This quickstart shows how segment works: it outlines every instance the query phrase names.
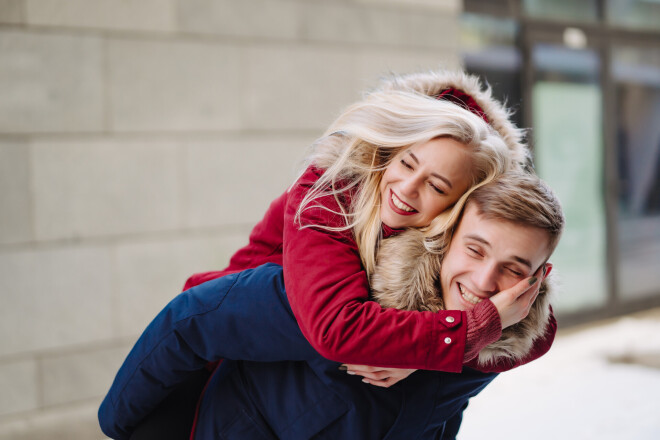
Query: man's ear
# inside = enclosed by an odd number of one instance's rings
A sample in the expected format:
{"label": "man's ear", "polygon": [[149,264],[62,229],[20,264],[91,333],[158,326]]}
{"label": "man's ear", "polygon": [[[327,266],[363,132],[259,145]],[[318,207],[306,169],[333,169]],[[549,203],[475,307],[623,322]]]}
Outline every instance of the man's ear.
{"label": "man's ear", "polygon": [[549,275],[553,268],[553,264],[549,262],[548,262],[543,265],[543,278],[541,279],[544,279]]}

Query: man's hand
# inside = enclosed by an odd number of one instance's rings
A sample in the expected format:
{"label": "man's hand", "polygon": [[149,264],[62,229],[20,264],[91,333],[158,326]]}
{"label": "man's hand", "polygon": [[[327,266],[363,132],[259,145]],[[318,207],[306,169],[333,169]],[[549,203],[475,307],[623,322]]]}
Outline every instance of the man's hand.
{"label": "man's hand", "polygon": [[489,299],[495,306],[499,313],[503,329],[519,322],[527,316],[535,300],[538,295],[541,283],[550,272],[553,267],[549,262],[540,267],[536,274],[532,277],[522,280],[512,287],[496,294]]}
{"label": "man's hand", "polygon": [[361,365],[342,364],[339,368],[348,374],[362,376],[363,378],[363,382],[376,386],[387,388],[406,378],[416,370],[414,369],[401,369],[393,368],[373,367]]}

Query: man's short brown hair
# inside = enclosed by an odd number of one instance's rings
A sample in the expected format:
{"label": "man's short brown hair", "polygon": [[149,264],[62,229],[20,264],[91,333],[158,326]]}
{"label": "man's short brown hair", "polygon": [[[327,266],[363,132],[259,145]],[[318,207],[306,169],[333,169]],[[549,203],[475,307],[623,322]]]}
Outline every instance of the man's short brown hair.
{"label": "man's short brown hair", "polygon": [[475,190],[470,196],[467,203],[474,203],[480,215],[487,219],[497,219],[540,228],[548,233],[550,254],[553,252],[559,240],[565,224],[565,220],[559,200],[547,184],[535,175],[527,173],[506,173],[489,183]]}

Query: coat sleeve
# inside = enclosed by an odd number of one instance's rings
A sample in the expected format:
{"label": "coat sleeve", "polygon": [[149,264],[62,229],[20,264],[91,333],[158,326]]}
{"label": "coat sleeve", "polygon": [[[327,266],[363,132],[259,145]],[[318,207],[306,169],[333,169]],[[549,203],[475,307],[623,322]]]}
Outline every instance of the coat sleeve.
{"label": "coat sleeve", "polygon": [[467,401],[461,408],[458,412],[451,417],[445,422],[443,431],[440,440],[456,440],[457,435],[459,430],[462,423],[463,415],[464,411],[468,405]]}
{"label": "coat sleeve", "polygon": [[492,373],[499,373],[504,372],[533,361],[539,358],[545,354],[550,350],[556,334],[557,328],[557,322],[552,310],[550,307],[550,313],[547,326],[543,336],[534,341],[533,345],[529,352],[524,357],[520,359],[504,358],[492,363],[485,365],[480,365],[477,358],[473,359],[465,365],[483,372]]}
{"label": "coat sleeve", "polygon": [[284,288],[281,266],[270,264],[210,281],[184,292],[171,301],[148,326],[126,358],[99,410],[99,422],[104,433],[113,439],[127,439],[137,424],[161,402],[173,388],[187,379],[191,373],[202,368],[209,362],[223,358],[259,361],[306,360],[316,354],[300,332],[288,304]]}
{"label": "coat sleeve", "polygon": [[302,332],[310,343],[323,357],[340,362],[379,366],[460,372],[463,365],[466,337],[466,313],[461,311],[422,312],[387,309],[368,299],[369,287],[366,273],[362,267],[358,248],[350,232],[329,231],[312,225],[343,226],[342,216],[332,213],[340,211],[334,196],[322,197],[315,206],[305,210],[297,222],[296,213],[304,196],[316,180],[306,172],[291,189],[284,214],[283,266],[288,298]]}

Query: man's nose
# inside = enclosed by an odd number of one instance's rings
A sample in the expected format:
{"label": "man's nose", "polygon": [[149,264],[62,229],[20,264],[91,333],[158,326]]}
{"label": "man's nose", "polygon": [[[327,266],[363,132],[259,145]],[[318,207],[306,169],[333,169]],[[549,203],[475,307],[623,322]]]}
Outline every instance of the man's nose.
{"label": "man's nose", "polygon": [[497,293],[498,279],[499,271],[497,265],[493,263],[485,263],[473,272],[472,280],[475,288],[479,289],[482,293],[490,295]]}

